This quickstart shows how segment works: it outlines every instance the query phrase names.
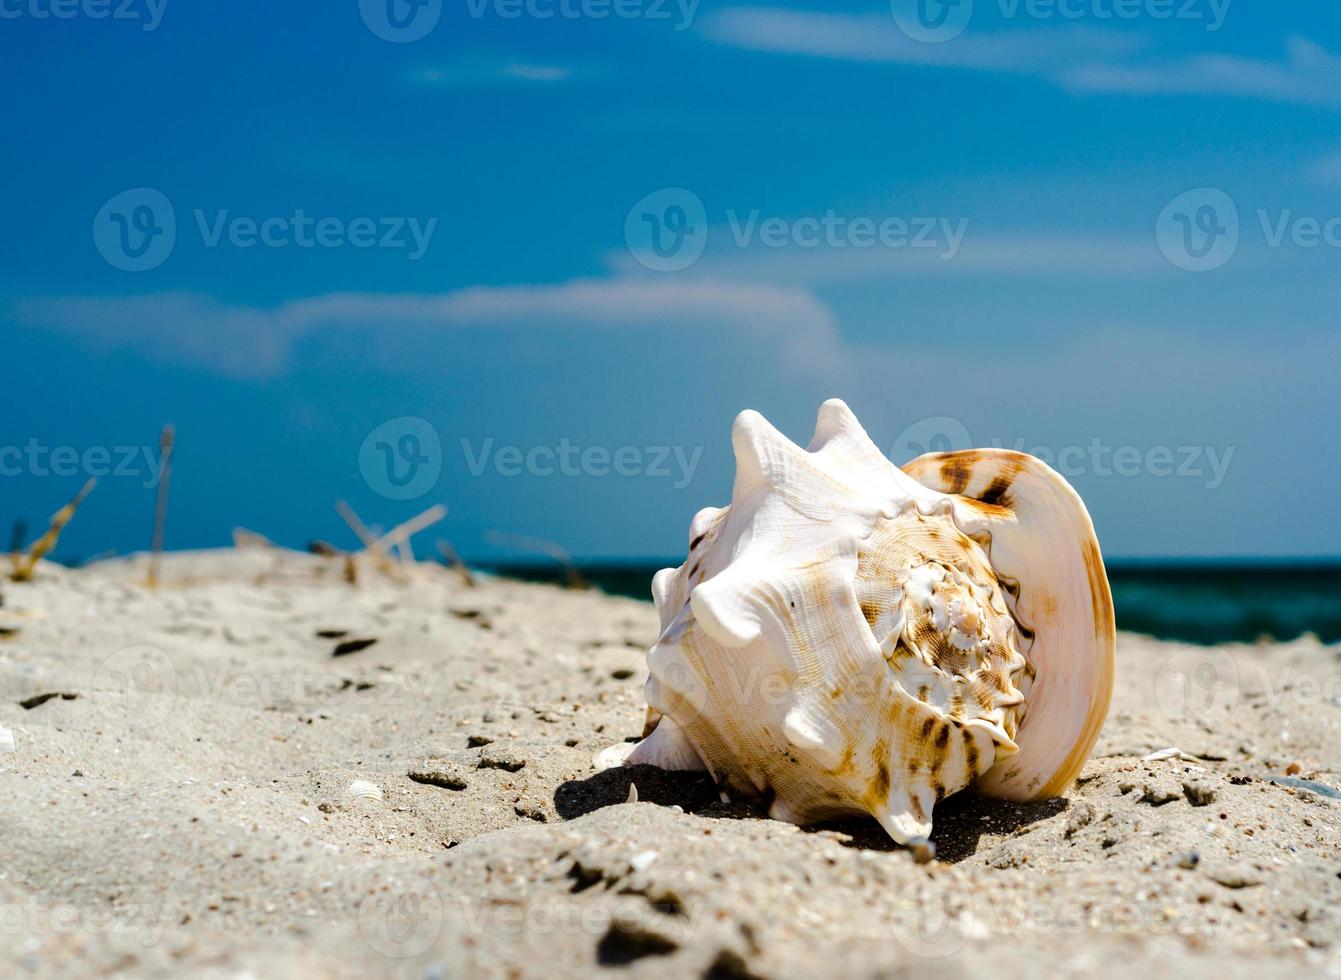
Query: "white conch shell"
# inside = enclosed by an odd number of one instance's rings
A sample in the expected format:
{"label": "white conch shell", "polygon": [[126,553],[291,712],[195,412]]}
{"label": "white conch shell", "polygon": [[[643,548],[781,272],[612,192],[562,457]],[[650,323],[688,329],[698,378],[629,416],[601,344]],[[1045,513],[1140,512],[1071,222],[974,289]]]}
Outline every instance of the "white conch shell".
{"label": "white conch shell", "polygon": [[[987,794],[1018,800],[1060,795],[1078,775],[1106,714],[1112,680],[1114,635],[1111,601],[1097,543],[1083,504],[1063,479],[1036,458],[997,449],[923,456],[901,471],[881,455],[843,401],[824,402],[809,450],[791,443],[754,411],[741,413],[732,430],[737,472],[730,508],[700,510],[691,523],[688,561],[656,574],[652,587],[662,634],[648,656],[649,735],[630,752],[625,763],[708,770],[716,780],[769,803],[771,816],[800,824],[851,813],[871,813],[899,843],[929,835],[934,803],[974,782]],[[617,763],[623,751],[610,751],[600,764]]]}

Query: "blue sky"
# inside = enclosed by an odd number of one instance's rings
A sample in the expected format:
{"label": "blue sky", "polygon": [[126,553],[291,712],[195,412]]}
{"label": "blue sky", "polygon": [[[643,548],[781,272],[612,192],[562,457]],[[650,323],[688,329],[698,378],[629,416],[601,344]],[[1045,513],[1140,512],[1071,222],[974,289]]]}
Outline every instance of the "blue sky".
{"label": "blue sky", "polygon": [[998,445],[1039,451],[1076,483],[1112,556],[1341,556],[1341,522],[1312,516],[1341,483],[1336,366],[1341,360],[1341,19],[1325,5],[1176,0],[1000,0],[764,6],[666,0],[431,0],[422,8],[385,0],[294,0],[284,4],[111,0],[0,1],[4,201],[0,240],[0,327],[9,375],[0,439],[0,524],[22,515],[36,527],[90,475],[105,474],[61,546],[67,557],[148,545],[158,429],[169,420],[179,431],[168,540],[171,547],[222,545],[239,524],[295,546],[317,537],[353,544],[331,503],[346,498],[368,522],[388,527],[439,501],[451,509],[441,529],[466,555],[525,558],[513,535],[543,539],[585,558],[679,554],[692,512],[730,497],[730,420],[749,406],[804,443],[822,399],[841,395],[897,462],[923,446]]}

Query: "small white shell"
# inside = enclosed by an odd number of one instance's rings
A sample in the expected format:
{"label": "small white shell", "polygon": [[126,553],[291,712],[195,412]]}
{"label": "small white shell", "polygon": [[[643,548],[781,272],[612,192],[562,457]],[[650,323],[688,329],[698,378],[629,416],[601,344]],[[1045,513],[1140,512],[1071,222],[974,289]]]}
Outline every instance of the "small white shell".
{"label": "small white shell", "polygon": [[16,745],[13,733],[2,725],[0,725],[0,756],[16,752]]}
{"label": "small white shell", "polygon": [[364,780],[357,780],[350,784],[348,792],[352,798],[379,802],[384,799],[383,791],[374,783]]}
{"label": "small white shell", "polygon": [[[651,586],[661,619],[661,635],[649,654],[646,692],[653,728],[624,763],[709,771],[718,782],[765,803],[773,817],[802,824],[850,813],[870,813],[900,843],[929,835],[933,804],[973,783],[990,795],[1020,800],[1061,794],[1071,784],[1099,732],[1111,691],[1114,639],[1111,600],[1092,526],[1078,497],[1059,475],[1031,456],[992,449],[924,456],[900,470],[883,457],[847,407],[835,398],[824,404],[808,451],[790,442],[756,412],[742,412],[731,432],[737,469],[730,507],[703,509],[691,521],[689,556],[683,567],[659,571]],[[606,750],[598,764],[616,763],[621,752]]]}

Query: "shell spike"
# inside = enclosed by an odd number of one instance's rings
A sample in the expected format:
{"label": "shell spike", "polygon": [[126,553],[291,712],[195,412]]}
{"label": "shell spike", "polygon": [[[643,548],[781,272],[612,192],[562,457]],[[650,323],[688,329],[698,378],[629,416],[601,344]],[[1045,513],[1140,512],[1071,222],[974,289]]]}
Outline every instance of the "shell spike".
{"label": "shell spike", "polygon": [[713,578],[695,587],[690,594],[690,603],[694,617],[708,635],[723,646],[732,649],[743,647],[758,637],[761,631],[761,625],[758,608],[750,600],[750,589],[762,579],[762,569],[755,568],[749,561],[739,560]]}
{"label": "shell spike", "polygon": [[756,411],[746,410],[737,415],[732,430],[732,442],[736,465],[736,496],[753,490],[774,487],[785,481],[789,465],[798,461],[803,451]]}
{"label": "shell spike", "polygon": [[936,797],[929,787],[915,784],[904,784],[893,788],[886,803],[875,806],[873,815],[890,836],[899,844],[906,844],[913,840],[928,838],[932,830],[932,812]]}
{"label": "shell spike", "polygon": [[625,765],[645,764],[673,771],[701,771],[706,768],[693,744],[672,719],[662,716],[649,736],[638,743],[627,757]]}
{"label": "shell spike", "polygon": [[869,437],[845,402],[837,398],[831,398],[822,403],[819,410],[814,434],[809,449],[813,452],[821,449],[835,438],[870,443]]}

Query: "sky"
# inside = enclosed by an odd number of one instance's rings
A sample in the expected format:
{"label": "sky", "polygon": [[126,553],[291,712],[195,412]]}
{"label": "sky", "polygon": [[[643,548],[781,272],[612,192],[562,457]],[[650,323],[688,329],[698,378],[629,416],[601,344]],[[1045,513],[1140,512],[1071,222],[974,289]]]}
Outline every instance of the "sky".
{"label": "sky", "polygon": [[177,429],[166,538],[171,549],[227,545],[236,526],[297,547],[314,538],[355,545],[333,502],[345,499],[367,524],[387,529],[438,503],[449,516],[416,541],[422,555],[440,535],[473,560],[526,560],[555,547],[584,560],[682,556],[692,513],[731,497],[731,419],[751,407],[805,445],[823,399],[841,396],[896,463],[930,449],[1007,446],[1043,456],[1081,491],[1110,558],[1341,557],[1341,522],[1325,515],[1341,481],[1337,428],[1341,405],[1341,16],[1327,4],[1196,0],[895,0],[885,3],[743,5],[684,0],[0,0],[1,147],[0,334],[8,384],[0,418],[0,526],[22,517],[34,533],[91,476],[99,479],[57,551],[69,559],[148,547],[165,422]]}

